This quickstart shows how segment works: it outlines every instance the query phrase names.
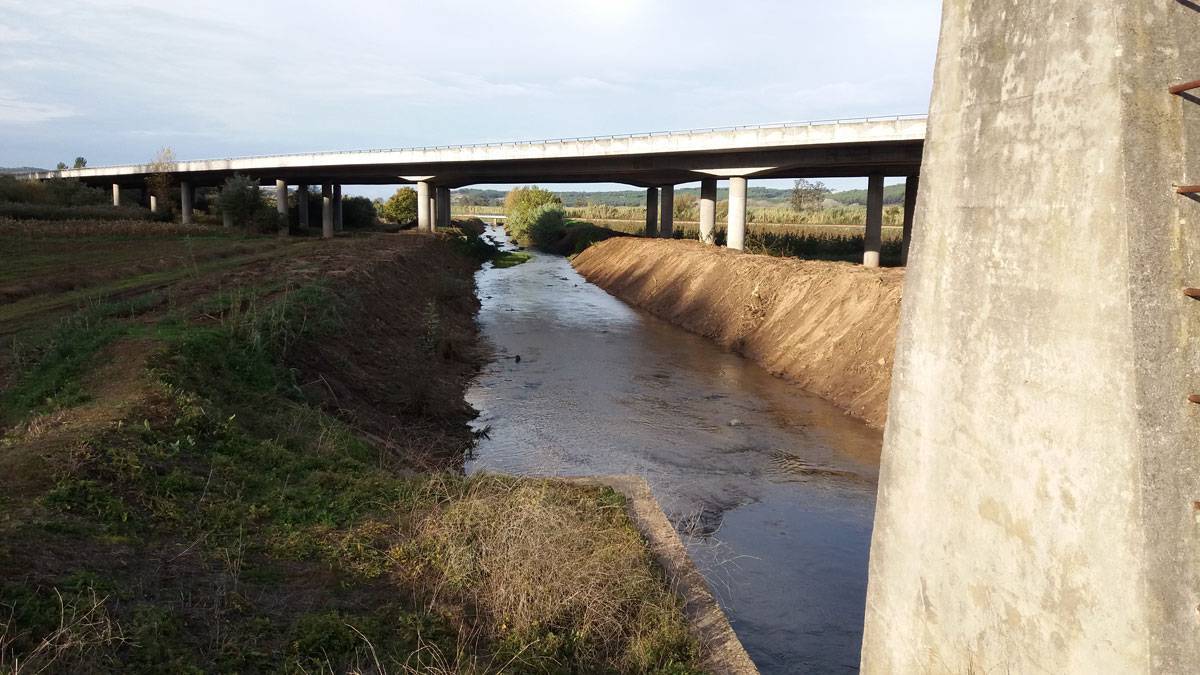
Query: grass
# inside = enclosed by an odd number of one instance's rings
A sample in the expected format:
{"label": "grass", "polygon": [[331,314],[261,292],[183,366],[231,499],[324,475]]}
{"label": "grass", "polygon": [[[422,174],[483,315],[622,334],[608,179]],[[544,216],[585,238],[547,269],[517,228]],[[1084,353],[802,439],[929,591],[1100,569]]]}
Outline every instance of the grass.
{"label": "grass", "polygon": [[508,251],[499,253],[492,258],[493,266],[501,269],[513,267],[526,262],[531,258],[530,254],[521,252]]}
{"label": "grass", "polygon": [[[378,357],[365,347],[395,333],[397,342],[378,345],[424,373],[419,377],[388,372],[383,379],[411,386],[422,380],[460,380],[455,326],[473,324],[469,264],[451,262],[474,249],[452,237],[397,237],[330,243],[358,247],[326,265],[335,270],[395,243],[419,242],[378,264],[339,278],[295,259],[228,285],[226,270],[186,282],[203,290],[172,288],[124,298],[96,297],[66,315],[48,314],[13,337],[0,360],[5,386],[0,397],[0,471],[7,479],[0,514],[0,673],[61,672],[696,672],[699,657],[677,600],[612,490],[541,480],[426,470],[396,449],[409,446],[380,437],[353,395],[327,366],[330,344],[339,347],[337,367],[353,379]],[[463,423],[444,411],[462,398],[461,385],[422,390],[431,399],[397,404],[395,434],[448,439],[429,430]],[[411,336],[385,324],[373,333],[380,301],[407,312],[395,326],[414,324]],[[390,400],[391,390],[367,378],[366,400]]]}

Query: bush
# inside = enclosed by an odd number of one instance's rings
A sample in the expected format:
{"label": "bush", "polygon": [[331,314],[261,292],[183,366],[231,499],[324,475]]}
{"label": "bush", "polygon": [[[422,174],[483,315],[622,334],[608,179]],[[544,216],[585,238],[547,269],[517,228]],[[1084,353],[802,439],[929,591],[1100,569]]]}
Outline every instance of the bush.
{"label": "bush", "polygon": [[377,215],[375,206],[369,198],[360,196],[347,197],[343,195],[342,202],[343,228],[348,229],[363,229],[375,227],[377,223]]}
{"label": "bush", "polygon": [[10,175],[2,175],[0,179],[0,202],[13,202],[29,204],[39,204],[57,206],[74,206],[103,205],[108,204],[111,198],[110,194],[100,189],[90,187],[76,180],[57,178],[45,181],[30,181],[22,180]]}
{"label": "bush", "polygon": [[385,202],[378,209],[379,215],[384,221],[404,225],[414,222],[417,218],[417,203],[418,195],[416,190],[410,187],[401,187]]}
{"label": "bush", "polygon": [[534,222],[538,208],[548,204],[561,205],[561,199],[552,192],[533,186],[516,188],[509,192],[505,199],[505,212],[507,217],[505,225],[511,237],[521,243],[528,243],[530,239],[530,230]]}
{"label": "bush", "polygon": [[278,231],[281,226],[279,214],[275,208],[265,203],[257,182],[247,177],[236,174],[226,180],[217,197],[217,205],[223,215],[228,215],[234,226],[263,233],[272,233]]}
{"label": "bush", "polygon": [[534,210],[528,230],[529,239],[534,246],[543,249],[548,249],[558,242],[564,235],[566,227],[566,218],[565,211],[560,204],[548,203],[540,206]]}
{"label": "bush", "polygon": [[107,221],[138,220],[155,220],[164,221],[169,219],[169,214],[163,213],[155,214],[142,207],[130,206],[115,207],[110,205],[62,206],[51,204],[11,202],[0,202],[0,216],[20,220],[84,220]]}

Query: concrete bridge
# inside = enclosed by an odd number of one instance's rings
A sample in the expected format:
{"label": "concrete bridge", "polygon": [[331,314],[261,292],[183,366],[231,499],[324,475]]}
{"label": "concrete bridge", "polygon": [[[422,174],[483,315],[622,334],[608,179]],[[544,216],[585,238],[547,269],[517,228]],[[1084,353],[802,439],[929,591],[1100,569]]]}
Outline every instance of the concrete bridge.
{"label": "concrete bridge", "polygon": [[[338,225],[342,184],[417,184],[418,193],[418,226],[425,231],[449,224],[450,189],[480,183],[618,182],[647,188],[647,234],[669,237],[673,234],[674,185],[700,181],[700,237],[711,244],[715,228],[717,180],[728,179],[730,204],[726,238],[729,248],[742,249],[745,240],[747,183],[752,179],[869,176],[868,209],[864,265],[878,266],[881,240],[884,177],[901,175],[908,180],[904,241],[907,250],[925,134],[925,116],[905,116],[776,124],[611,136],[342,152],[327,152],[183,161],[160,165],[143,164],[62,170],[32,175],[35,179],[74,178],[96,186],[111,186],[114,204],[120,204],[122,188],[143,188],[149,176],[166,171],[181,187],[182,220],[190,223],[196,187],[217,186],[236,173],[276,186],[278,207],[286,215],[289,184],[306,194],[310,185],[320,185],[325,198],[321,218],[324,237],[332,237]],[[300,223],[308,226],[307,199],[299,199]]]}

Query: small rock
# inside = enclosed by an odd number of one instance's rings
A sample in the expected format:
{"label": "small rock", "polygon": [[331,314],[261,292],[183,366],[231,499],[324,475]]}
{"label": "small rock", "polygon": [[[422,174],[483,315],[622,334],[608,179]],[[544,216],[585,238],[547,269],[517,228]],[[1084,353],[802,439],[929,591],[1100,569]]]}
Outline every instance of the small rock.
{"label": "small rock", "polygon": [[514,362],[516,363],[520,363],[521,361],[521,357],[520,355],[516,355],[514,358]]}
{"label": "small rock", "polygon": [[728,426],[733,427],[742,426],[743,422],[739,419],[735,418],[728,421]]}

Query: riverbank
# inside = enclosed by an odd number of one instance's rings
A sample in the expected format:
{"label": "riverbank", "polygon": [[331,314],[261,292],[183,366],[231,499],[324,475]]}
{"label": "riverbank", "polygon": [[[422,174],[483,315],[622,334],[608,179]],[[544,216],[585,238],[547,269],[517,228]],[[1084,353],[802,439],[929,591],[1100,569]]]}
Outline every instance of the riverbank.
{"label": "riverbank", "polygon": [[4,348],[0,355],[0,584],[0,672],[50,669],[95,672],[332,671],[442,672],[555,669],[695,672],[702,652],[689,632],[683,608],[624,508],[624,498],[611,489],[546,480],[460,475],[463,454],[473,442],[462,392],[483,361],[475,318],[475,243],[455,234],[364,234],[329,241],[246,236],[228,230],[134,222],[112,224],[0,222],[0,290]]}
{"label": "riverbank", "polygon": [[793,380],[808,390],[831,401],[871,425],[881,429],[885,421],[904,270],[892,268],[870,269],[847,263],[808,261],[739,253],[690,241],[619,237],[593,245],[573,260],[576,269],[586,278],[621,299],[754,360],[774,374]]}

